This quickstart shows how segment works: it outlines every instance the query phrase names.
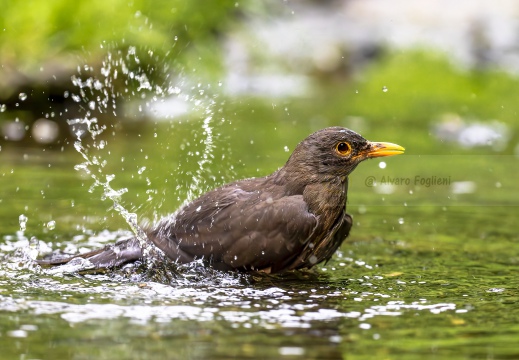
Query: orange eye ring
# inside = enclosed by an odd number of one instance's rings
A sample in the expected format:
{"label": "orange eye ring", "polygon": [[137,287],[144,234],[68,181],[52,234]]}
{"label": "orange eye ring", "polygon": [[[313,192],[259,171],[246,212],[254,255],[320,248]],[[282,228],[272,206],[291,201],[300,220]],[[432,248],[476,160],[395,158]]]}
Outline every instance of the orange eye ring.
{"label": "orange eye ring", "polygon": [[350,154],[352,149],[350,144],[346,142],[342,141],[344,142],[339,142],[336,146],[336,151],[339,155],[344,156],[348,155]]}

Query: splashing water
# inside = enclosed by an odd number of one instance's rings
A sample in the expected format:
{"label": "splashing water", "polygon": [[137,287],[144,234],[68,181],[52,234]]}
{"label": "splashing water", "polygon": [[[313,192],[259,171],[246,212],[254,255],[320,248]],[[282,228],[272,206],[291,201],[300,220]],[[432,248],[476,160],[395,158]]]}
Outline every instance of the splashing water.
{"label": "splashing water", "polygon": [[[205,145],[204,150],[201,156],[202,158],[198,162],[199,166],[195,174],[192,179],[192,182],[188,190],[186,201],[187,202],[191,201],[195,198],[200,195],[201,184],[203,176],[202,177],[203,173],[207,166],[211,163],[211,159],[214,158],[213,153],[214,147],[213,136],[213,132],[211,124],[213,117],[212,111],[210,108],[206,110],[207,113],[202,126],[203,130],[203,135],[205,135],[205,139],[204,143]],[[211,103],[214,104],[214,101]]]}
{"label": "splashing water", "polygon": [[26,226],[28,219],[26,215],[22,214],[19,217],[20,230],[22,233],[26,230]]}
{"label": "splashing water", "polygon": [[50,230],[54,230],[56,227],[56,222],[54,220],[50,220],[52,221],[47,222],[46,227]]}
{"label": "splashing water", "polygon": [[[177,191],[176,198],[181,200],[177,193],[185,193],[184,204],[193,200],[207,190],[207,178],[216,181],[216,177],[212,174],[210,166],[214,159],[214,151],[216,147],[215,127],[224,123],[225,119],[221,118],[216,121],[216,114],[222,111],[217,102],[218,95],[213,93],[211,84],[204,84],[200,83],[194,84],[187,80],[183,79],[174,86],[168,86],[167,91],[167,99],[160,104],[146,105],[149,113],[159,119],[173,119],[179,115],[189,113],[202,120],[200,128],[192,133],[193,139],[183,138],[179,146],[181,151],[185,152],[175,173],[189,176],[189,183],[175,187]],[[188,166],[184,168],[191,160],[195,157],[197,166],[194,171]],[[158,209],[167,197],[164,191],[163,196],[159,201]],[[230,153],[230,149],[226,150]]]}
{"label": "splashing water", "polygon": [[[121,203],[121,196],[129,190],[125,188],[117,190],[113,189],[110,183],[115,177],[115,175],[106,175],[104,181],[89,168],[96,167],[100,170],[104,167],[103,163],[99,163],[98,157],[89,157],[88,153],[81,141],[81,132],[77,132],[77,141],[74,144],[75,149],[82,155],[85,160],[84,162],[75,166],[75,170],[81,170],[87,173],[94,181],[93,187],[101,187],[103,190],[102,200],[109,199],[113,201],[113,207],[125,220],[139,241],[144,255],[154,255],[157,249],[147,241],[147,237],[143,229],[138,225],[137,214],[129,212]],[[95,138],[96,131],[89,133]]]}
{"label": "splashing water", "polygon": [[[83,80],[81,77],[82,73],[94,73],[93,67],[86,65],[82,68],[78,67],[78,76],[72,77],[72,82],[79,90],[79,94],[70,94],[74,101],[85,104],[86,115],[82,118],[69,119],[68,123],[74,131],[76,138],[74,145],[75,150],[83,157],[84,161],[75,166],[75,170],[84,172],[92,178],[94,182],[89,191],[93,192],[94,188],[99,187],[103,189],[102,200],[109,199],[113,202],[113,209],[122,216],[138,240],[146,258],[154,258],[160,251],[149,242],[143,229],[139,226],[137,214],[130,211],[123,206],[122,197],[129,190],[126,188],[114,189],[110,183],[115,179],[115,174],[105,174],[103,170],[108,161],[99,155],[90,154],[89,150],[93,148],[99,150],[106,148],[106,141],[97,139],[108,127],[101,124],[98,118],[93,116],[93,111],[103,114],[111,111],[113,116],[117,116],[117,99],[123,97],[123,91],[135,95],[143,90],[152,91],[156,93],[163,93],[162,88],[158,86],[154,90],[145,72],[137,73],[137,70],[132,70],[135,64],[141,64],[134,47],[129,47],[126,54],[119,50],[114,54],[109,51],[100,69],[100,78],[91,76]],[[125,77],[124,83],[128,85],[122,92],[116,90],[115,81],[121,81],[120,77]],[[93,147],[84,144],[88,138],[93,142]],[[137,82],[135,91],[129,87]]]}
{"label": "splashing water", "polygon": [[[144,257],[148,259],[163,255],[161,251],[148,241],[145,231],[140,227],[137,214],[129,211],[123,204],[122,196],[128,192],[128,188],[114,189],[110,183],[115,179],[115,174],[106,174],[107,159],[103,159],[99,152],[93,154],[90,152],[107,148],[106,140],[100,140],[99,137],[108,127],[101,123],[101,118],[93,115],[95,113],[117,116],[117,99],[121,98],[130,99],[146,99],[150,93],[151,100],[138,107],[141,112],[143,105],[149,109],[151,103],[167,97],[182,95],[186,101],[191,102],[197,112],[203,114],[202,137],[200,143],[204,144],[203,152],[195,154],[200,157],[197,169],[193,175],[186,196],[186,202],[194,199],[203,190],[201,186],[208,167],[214,157],[213,122],[216,101],[207,94],[210,85],[205,89],[200,83],[192,87],[193,95],[182,94],[182,90],[176,85],[167,84],[162,87],[153,83],[151,74],[147,74],[143,67],[134,47],[129,47],[126,53],[119,50],[113,53],[109,51],[96,78],[95,71],[91,66],[78,67],[78,76],[72,77],[72,82],[78,89],[78,94],[69,94],[75,101],[82,104],[85,116],[68,120],[68,124],[72,127],[76,138],[74,145],[76,151],[83,157],[84,161],[75,166],[76,170],[85,172],[94,182],[89,191],[93,192],[96,187],[100,187],[103,192],[101,200],[110,199],[113,203],[113,209],[122,216],[138,240],[143,251]],[[121,91],[114,85],[116,81],[120,84],[122,80],[126,87]],[[146,166],[138,166],[139,176],[146,170]],[[151,181],[146,177],[147,185],[151,186]],[[150,189],[146,194],[157,193]],[[92,76],[84,77],[85,73]],[[148,200],[152,199],[151,194]]]}

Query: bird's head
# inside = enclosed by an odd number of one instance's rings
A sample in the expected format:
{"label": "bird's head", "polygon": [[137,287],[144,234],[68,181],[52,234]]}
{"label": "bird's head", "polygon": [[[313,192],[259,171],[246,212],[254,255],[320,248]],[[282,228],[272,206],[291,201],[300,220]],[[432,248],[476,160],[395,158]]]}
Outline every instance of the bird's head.
{"label": "bird's head", "polygon": [[296,171],[303,172],[301,175],[309,180],[313,179],[319,181],[339,177],[345,179],[356,167],[362,161],[371,158],[403,154],[404,148],[396,144],[384,142],[372,142],[365,139],[360,135],[351,130],[340,127],[329,127],[316,132],[309,136],[298,144],[284,168],[290,172]]}

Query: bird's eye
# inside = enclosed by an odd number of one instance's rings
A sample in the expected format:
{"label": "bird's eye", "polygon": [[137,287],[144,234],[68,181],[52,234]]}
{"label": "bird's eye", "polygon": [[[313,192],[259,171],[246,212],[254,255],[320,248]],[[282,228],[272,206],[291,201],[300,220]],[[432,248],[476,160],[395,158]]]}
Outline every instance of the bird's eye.
{"label": "bird's eye", "polygon": [[348,155],[351,151],[351,147],[349,143],[345,142],[339,142],[336,146],[336,150],[338,154],[344,156]]}

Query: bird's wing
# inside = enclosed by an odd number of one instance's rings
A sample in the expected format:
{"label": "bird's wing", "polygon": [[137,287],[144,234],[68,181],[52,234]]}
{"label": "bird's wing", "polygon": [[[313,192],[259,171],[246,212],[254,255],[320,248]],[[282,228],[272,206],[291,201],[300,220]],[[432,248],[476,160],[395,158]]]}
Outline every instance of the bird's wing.
{"label": "bird's wing", "polygon": [[301,251],[312,235],[318,224],[318,218],[309,212],[302,195],[280,196],[258,190],[245,190],[236,185],[232,185],[212,191],[184,207],[169,224],[169,234],[160,233],[160,223],[156,231],[156,235],[151,238],[171,259],[186,262],[202,257],[222,269],[238,268],[253,269],[282,268],[293,256]]}
{"label": "bird's wing", "polygon": [[341,217],[339,222],[337,223],[332,231],[333,235],[332,241],[326,250],[323,256],[323,260],[327,262],[341,245],[346,238],[348,236],[352,226],[352,217],[344,211]]}

